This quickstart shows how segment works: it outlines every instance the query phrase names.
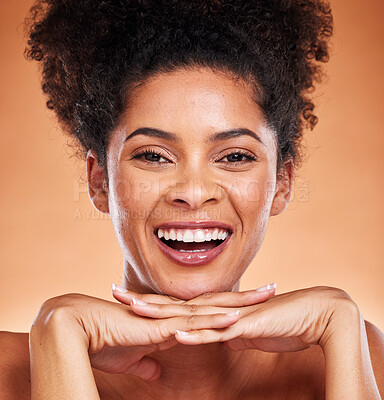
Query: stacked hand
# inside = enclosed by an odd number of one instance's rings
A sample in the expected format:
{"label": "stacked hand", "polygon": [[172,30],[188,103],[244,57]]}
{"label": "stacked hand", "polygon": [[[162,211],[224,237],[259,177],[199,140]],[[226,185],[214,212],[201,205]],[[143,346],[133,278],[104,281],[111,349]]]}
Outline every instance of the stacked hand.
{"label": "stacked hand", "polygon": [[[275,292],[273,285],[269,285],[270,289],[262,292],[252,291],[235,293],[231,292],[211,294],[206,294],[189,301],[184,301],[167,297],[150,295],[138,295],[132,292],[122,293],[114,291],[114,297],[124,304],[130,304],[132,310],[135,314],[159,320],[166,320],[183,316],[187,318],[187,331],[183,331],[181,327],[177,331],[175,337],[179,343],[191,345],[203,344],[217,342],[223,342],[232,350],[258,349],[269,352],[286,352],[302,350],[314,345],[320,344],[321,339],[326,340],[323,336],[336,310],[340,309],[344,306],[358,310],[356,305],[346,293],[339,289],[328,287],[315,287],[282,294],[274,296]],[[204,316],[228,313],[234,314],[233,320],[222,327],[216,326],[204,327],[197,321],[203,321]]]}
{"label": "stacked hand", "polygon": [[331,322],[338,310],[345,309],[344,305],[353,310],[357,307],[346,293],[338,289],[326,287],[317,287],[276,295],[273,287],[263,291],[229,292],[205,294],[188,301],[155,294],[140,294],[130,291],[113,290],[113,295],[121,304],[78,294],[71,294],[53,298],[45,302],[36,320],[45,321],[56,315],[55,321],[66,321],[69,316],[80,324],[88,341],[91,364],[94,368],[110,373],[124,373],[134,375],[149,380],[157,379],[161,372],[161,367],[157,361],[147,356],[151,353],[171,348],[179,342],[188,345],[218,342],[223,342],[232,350],[256,349],[274,352],[296,351],[325,342],[332,330]]}

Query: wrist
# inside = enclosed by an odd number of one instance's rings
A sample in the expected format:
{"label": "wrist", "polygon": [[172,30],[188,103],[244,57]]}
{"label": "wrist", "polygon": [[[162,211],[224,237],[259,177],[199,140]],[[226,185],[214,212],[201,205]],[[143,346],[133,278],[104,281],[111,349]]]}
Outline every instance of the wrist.
{"label": "wrist", "polygon": [[31,327],[29,335],[30,347],[36,343],[41,344],[47,341],[57,341],[66,340],[64,341],[74,340],[85,349],[88,350],[89,344],[89,340],[87,335],[81,324],[74,314],[66,307],[49,309],[50,308],[43,305]]}
{"label": "wrist", "polygon": [[352,400],[378,400],[380,397],[371,364],[368,343],[366,335],[364,319],[360,313],[358,306],[351,299],[345,298],[337,301],[337,305],[332,312],[325,330],[319,342],[324,354],[326,375],[326,398],[331,400],[340,398]]}
{"label": "wrist", "polygon": [[351,298],[341,298],[336,301],[330,316],[326,327],[319,341],[319,345],[324,350],[337,344],[339,345],[355,338],[360,338],[361,330],[364,325],[364,320],[356,303]]}
{"label": "wrist", "polygon": [[94,378],[89,358],[88,350],[89,346],[88,338],[80,323],[76,320],[75,316],[66,310],[66,307],[47,307],[43,306],[35,320],[30,330],[29,346],[30,350],[31,392],[31,399],[45,400],[58,398],[71,400],[79,399],[100,400]]}

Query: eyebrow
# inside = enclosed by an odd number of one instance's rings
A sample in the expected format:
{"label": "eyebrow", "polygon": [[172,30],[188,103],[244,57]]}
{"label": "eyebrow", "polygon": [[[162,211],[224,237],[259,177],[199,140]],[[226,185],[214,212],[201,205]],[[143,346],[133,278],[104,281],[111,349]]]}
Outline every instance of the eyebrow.
{"label": "eyebrow", "polygon": [[[229,139],[245,135],[252,137],[265,146],[259,135],[252,131],[246,128],[239,128],[213,133],[207,140],[207,142],[215,142]],[[171,141],[179,142],[180,138],[175,134],[171,132],[164,131],[156,128],[142,127],[137,129],[127,136],[125,142],[137,135],[143,135],[151,137],[154,137]]]}

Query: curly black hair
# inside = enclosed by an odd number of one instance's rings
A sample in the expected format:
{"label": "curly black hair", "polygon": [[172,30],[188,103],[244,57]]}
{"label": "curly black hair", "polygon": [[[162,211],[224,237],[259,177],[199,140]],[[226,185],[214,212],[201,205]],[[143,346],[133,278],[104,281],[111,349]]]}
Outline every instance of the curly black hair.
{"label": "curly black hair", "polygon": [[320,64],[329,61],[329,40],[333,31],[333,19],[329,4],[322,0],[37,0],[26,19],[26,27],[29,38],[25,53],[26,58],[42,62],[42,88],[48,97],[47,107],[54,110],[61,124],[79,143],[82,150],[94,149],[99,159],[99,163],[105,168],[109,134],[116,126],[136,85],[159,72],[169,72],[181,67],[205,67],[229,73],[252,84],[257,95],[256,99],[269,126],[276,132],[278,147],[277,171],[287,159],[292,158],[296,166],[301,162],[301,139],[305,128],[313,129],[317,121],[310,96],[316,82],[320,82],[324,75]]}

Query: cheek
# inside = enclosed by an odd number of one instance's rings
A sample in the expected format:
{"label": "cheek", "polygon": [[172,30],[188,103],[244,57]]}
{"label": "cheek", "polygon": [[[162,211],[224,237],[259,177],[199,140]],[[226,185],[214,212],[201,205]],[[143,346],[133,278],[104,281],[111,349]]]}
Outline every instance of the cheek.
{"label": "cheek", "polygon": [[242,225],[242,235],[248,238],[249,242],[253,243],[253,248],[258,248],[257,241],[260,245],[264,236],[268,221],[276,186],[276,180],[269,176],[261,174],[254,179],[245,179],[236,181],[236,186],[232,191],[232,203],[241,219]]}
{"label": "cheek", "polygon": [[109,191],[109,200],[110,212],[113,223],[122,223],[127,224],[134,229],[137,224],[143,223],[147,219],[159,196],[159,186],[158,182],[143,177],[136,173],[121,173],[121,174],[113,176]]}
{"label": "cheek", "polygon": [[232,182],[229,188],[229,191],[233,200],[237,206],[242,212],[242,214],[255,213],[255,211],[260,210],[261,211],[271,207],[276,185],[276,180],[273,179],[266,175],[260,174],[252,179],[238,179]]}

